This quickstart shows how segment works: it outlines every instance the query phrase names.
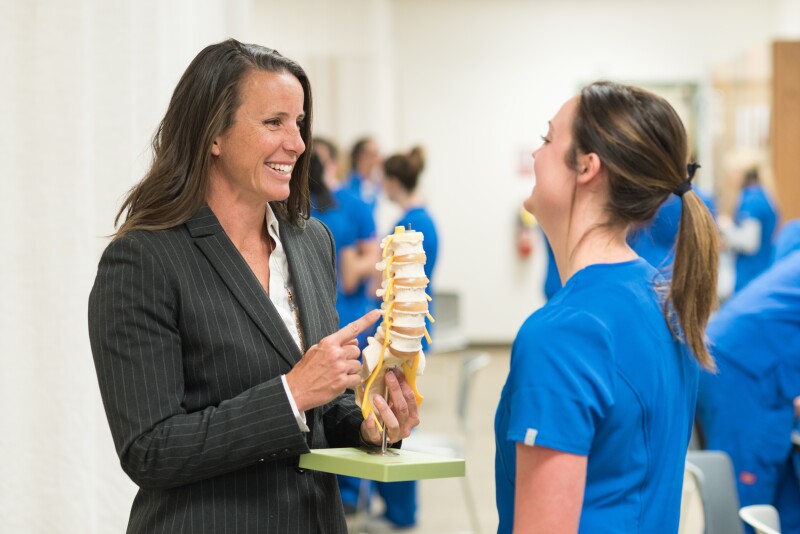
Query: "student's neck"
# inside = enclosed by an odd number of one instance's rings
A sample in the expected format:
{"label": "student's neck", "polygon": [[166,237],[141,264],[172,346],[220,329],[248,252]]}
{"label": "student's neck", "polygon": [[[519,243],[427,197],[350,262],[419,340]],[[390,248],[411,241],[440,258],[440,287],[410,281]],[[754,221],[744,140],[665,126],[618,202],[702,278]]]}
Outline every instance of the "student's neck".
{"label": "student's neck", "polygon": [[597,227],[588,233],[569,250],[569,254],[566,260],[565,281],[579,271],[591,265],[619,263],[635,259],[637,255],[626,242],[624,231],[620,230],[615,231]]}
{"label": "student's neck", "polygon": [[404,211],[408,211],[413,208],[417,207],[421,205],[420,199],[416,195],[412,194],[404,194],[397,199],[398,204]]}
{"label": "student's neck", "polygon": [[[554,250],[556,261],[563,284],[576,273],[588,266],[596,264],[607,264],[618,263],[632,260],[639,256],[631,249],[626,240],[627,229],[619,226],[608,227],[603,224],[606,218],[602,210],[594,210],[590,207],[585,207],[582,212],[582,217],[573,217],[571,226],[563,230],[563,238],[558,251]],[[581,213],[578,209],[572,213]]]}

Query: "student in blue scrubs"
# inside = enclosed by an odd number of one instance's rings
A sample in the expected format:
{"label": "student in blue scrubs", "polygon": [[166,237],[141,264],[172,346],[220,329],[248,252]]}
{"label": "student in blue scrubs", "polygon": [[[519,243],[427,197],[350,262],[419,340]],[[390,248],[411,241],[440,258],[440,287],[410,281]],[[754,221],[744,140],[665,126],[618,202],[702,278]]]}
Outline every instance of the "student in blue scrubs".
{"label": "student in blue scrubs", "polygon": [[[690,187],[695,165],[687,166],[687,137],[679,117],[665,100],[641,89],[605,82],[593,83],[563,105],[551,122],[543,145],[533,153],[536,184],[524,207],[535,215],[551,243],[564,286],[545,306],[526,319],[513,344],[510,369],[496,414],[496,487],[500,534],[515,532],[649,533],[677,532],[686,452],[694,417],[699,366],[714,367],[704,341],[704,332],[715,298],[718,253],[716,227],[708,209]],[[629,229],[652,218],[669,195],[678,195],[683,206],[672,279],[669,283],[625,243]]]}
{"label": "student in blue scrubs", "polygon": [[[370,283],[375,274],[375,265],[379,260],[379,250],[374,219],[370,207],[337,181],[337,149],[328,139],[316,138],[314,142],[314,151],[322,165],[322,182],[318,184],[316,178],[314,186],[320,190],[312,191],[312,196],[330,197],[330,202],[325,201],[325,207],[312,205],[316,209],[311,213],[327,224],[332,231],[339,254],[345,257],[339,259],[339,278],[337,302],[340,324],[346,325],[375,307],[375,298],[370,293]],[[360,349],[366,347],[366,339],[375,329],[364,332],[357,337]]]}
{"label": "student in blue scrubs", "polygon": [[380,150],[376,141],[370,137],[365,137],[356,141],[352,148],[350,157],[351,169],[345,180],[343,187],[353,195],[360,199],[368,206],[374,218],[381,187],[381,181],[380,172],[382,160]]}
{"label": "student in blue scrubs", "polygon": [[716,375],[702,373],[698,407],[698,418],[705,436],[707,448],[725,451],[730,455],[735,469],[741,505],[772,504],[779,510],[783,534],[800,534],[800,483],[793,461],[792,430],[795,423],[793,402],[800,394],[800,251],[794,251],[778,261],[725,303],[708,327],[708,335],[719,371]]}
{"label": "student in blue scrubs", "polygon": [[[383,162],[384,178],[384,189],[389,199],[397,204],[403,209],[404,215],[394,224],[420,232],[424,234],[423,247],[426,257],[424,272],[429,281],[427,293],[433,297],[433,276],[438,254],[438,236],[435,223],[428,210],[421,201],[416,192],[420,174],[424,167],[424,151],[419,147],[415,147],[407,154],[395,154]],[[416,525],[417,501],[417,485],[416,481],[389,483],[376,483],[377,489],[386,504],[384,517],[394,528],[410,528]],[[430,314],[435,316],[435,299],[429,303]],[[426,318],[426,328],[433,337],[433,325]],[[422,338],[422,351],[428,351],[428,341]]]}
{"label": "student in blue scrubs", "polygon": [[[429,281],[427,292],[430,296],[434,296],[433,273],[437,262],[438,252],[438,235],[436,225],[428,209],[424,204],[417,192],[420,174],[424,168],[425,162],[424,150],[420,147],[415,147],[407,154],[400,154],[394,155],[384,161],[384,187],[388,198],[403,210],[403,215],[394,225],[422,232],[424,236],[423,247],[426,257],[426,262],[424,268],[425,274]],[[426,328],[432,336],[434,325],[426,318]],[[435,299],[429,303],[430,314],[435,317]],[[423,351],[427,351],[428,345],[427,340],[423,338]]]}
{"label": "student in blue scrubs", "polygon": [[[681,201],[678,197],[673,195],[663,203],[652,220],[643,227],[630,232],[627,239],[629,244],[637,254],[659,270],[664,276],[669,277],[671,268],[674,258],[674,247],[678,232],[682,209]],[[694,191],[715,217],[715,202],[712,196],[702,191],[698,188],[694,188]]]}
{"label": "student in blue scrubs", "polygon": [[778,224],[778,212],[772,200],[760,182],[758,171],[752,168],[745,174],[743,186],[734,219],[722,218],[720,222],[720,228],[726,244],[735,254],[735,282],[734,293],[742,289],[752,280],[769,267],[772,260],[774,235]]}

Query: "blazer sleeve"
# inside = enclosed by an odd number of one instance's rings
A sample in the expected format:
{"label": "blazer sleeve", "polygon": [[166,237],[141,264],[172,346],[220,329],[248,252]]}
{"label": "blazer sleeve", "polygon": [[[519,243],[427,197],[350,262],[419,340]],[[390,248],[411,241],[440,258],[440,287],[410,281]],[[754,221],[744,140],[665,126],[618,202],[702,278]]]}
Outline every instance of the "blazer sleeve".
{"label": "blazer sleeve", "polygon": [[184,392],[182,347],[177,302],[177,288],[173,287],[159,258],[148,250],[143,240],[134,233],[116,239],[108,246],[101,259],[96,280],[89,299],[89,330],[92,351],[104,405],[122,467],[132,480],[141,487],[156,488],[174,487],[225,474],[260,461],[275,461],[296,456],[309,450],[294,418],[279,376],[214,405],[189,414],[183,407]]}

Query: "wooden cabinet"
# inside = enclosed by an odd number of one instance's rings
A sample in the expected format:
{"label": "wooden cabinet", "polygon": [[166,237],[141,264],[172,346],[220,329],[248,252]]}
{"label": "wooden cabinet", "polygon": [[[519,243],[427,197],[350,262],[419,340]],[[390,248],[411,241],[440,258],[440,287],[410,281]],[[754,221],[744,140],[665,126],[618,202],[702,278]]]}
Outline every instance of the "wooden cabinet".
{"label": "wooden cabinet", "polygon": [[777,199],[781,209],[782,221],[800,217],[800,41],[777,41],[772,44],[772,118],[771,141],[772,163]]}

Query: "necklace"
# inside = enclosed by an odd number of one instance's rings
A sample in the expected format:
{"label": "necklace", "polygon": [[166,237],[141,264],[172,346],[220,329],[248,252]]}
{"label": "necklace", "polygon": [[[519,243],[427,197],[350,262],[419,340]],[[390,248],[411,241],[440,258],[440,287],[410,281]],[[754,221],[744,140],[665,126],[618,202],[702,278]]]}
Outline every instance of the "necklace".
{"label": "necklace", "polygon": [[[283,278],[284,286],[288,299],[288,303],[295,320],[295,324],[298,335],[299,342],[301,353],[305,354],[305,343],[299,315],[299,310],[297,306],[292,292],[289,287],[288,276],[288,272]],[[273,244],[273,238],[268,234],[269,243],[268,250],[268,261],[277,246]]]}
{"label": "necklace", "polygon": [[300,322],[299,311],[297,307],[292,293],[288,286],[288,282],[284,281],[284,286],[288,296],[288,301],[291,309],[294,315],[296,327],[300,343],[300,347],[301,353],[305,354],[305,343],[303,334]]}

